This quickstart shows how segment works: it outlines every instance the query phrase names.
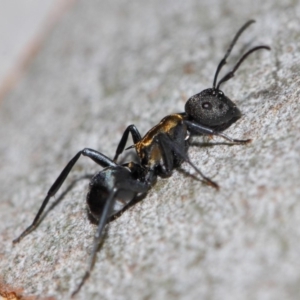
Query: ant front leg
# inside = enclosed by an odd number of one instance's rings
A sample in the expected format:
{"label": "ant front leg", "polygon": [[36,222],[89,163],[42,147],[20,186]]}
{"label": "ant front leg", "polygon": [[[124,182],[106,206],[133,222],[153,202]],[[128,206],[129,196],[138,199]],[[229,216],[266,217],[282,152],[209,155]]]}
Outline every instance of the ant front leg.
{"label": "ant front leg", "polygon": [[219,189],[219,185],[209,178],[204,175],[192,162],[189,158],[185,150],[185,148],[183,144],[181,145],[172,140],[170,137],[164,134],[160,134],[158,137],[158,141],[161,147],[163,154],[165,164],[168,166],[168,162],[169,161],[164,158],[167,157],[168,153],[172,152],[186,162],[202,177],[206,184],[207,184],[217,189]]}
{"label": "ant front leg", "polygon": [[19,241],[33,230],[35,229],[38,223],[39,219],[51,197],[54,196],[61,186],[70,172],[73,167],[81,155],[87,156],[97,163],[103,167],[113,166],[114,167],[117,165],[107,157],[101,153],[92,149],[86,148],[77,153],[69,162],[57,178],[50,188],[40,208],[31,225],[17,238],[13,242],[14,244],[19,242]]}
{"label": "ant front leg", "polygon": [[187,126],[188,129],[191,133],[205,135],[213,135],[222,137],[227,140],[233,143],[240,144],[244,144],[248,143],[252,141],[251,139],[241,140],[232,138],[228,136],[221,132],[215,131],[215,130],[210,128],[191,121],[184,121],[184,122]]}
{"label": "ant front leg", "polygon": [[122,137],[117,148],[116,153],[114,157],[113,161],[116,162],[120,154],[123,152],[126,145],[128,139],[129,133],[131,133],[134,144],[138,143],[141,139],[141,136],[138,130],[135,125],[131,124],[133,125],[129,125],[124,132]]}

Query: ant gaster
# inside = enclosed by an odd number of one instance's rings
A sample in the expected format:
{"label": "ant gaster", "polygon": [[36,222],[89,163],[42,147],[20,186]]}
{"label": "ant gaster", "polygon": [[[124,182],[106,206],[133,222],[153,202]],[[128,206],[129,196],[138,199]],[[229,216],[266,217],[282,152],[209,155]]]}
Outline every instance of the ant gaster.
{"label": "ant gaster", "polygon": [[55,195],[63,183],[73,167],[81,155],[88,157],[104,168],[91,179],[89,187],[89,191],[86,199],[90,215],[98,222],[98,227],[95,235],[92,253],[88,267],[85,274],[77,288],[72,295],[76,294],[89,276],[95,262],[96,254],[103,236],[105,225],[116,215],[128,207],[138,194],[146,194],[156,180],[155,176],[141,165],[133,162],[127,163],[121,165],[117,164],[103,154],[93,149],[85,148],[73,157],[62,171],[50,188],[42,204],[31,225],[17,238],[13,242],[15,245],[17,243],[36,228],[40,221],[41,216],[50,198]]}
{"label": "ant gaster", "polygon": [[[78,292],[90,274],[93,267],[98,249],[103,236],[105,226],[112,217],[129,206],[137,195],[147,193],[155,182],[157,176],[169,176],[174,168],[179,167],[183,161],[188,162],[205,181],[213,187],[218,188],[217,184],[210,179],[204,176],[201,172],[189,159],[187,153],[190,135],[214,135],[222,137],[234,143],[246,143],[251,140],[240,140],[231,138],[221,132],[234,123],[241,117],[241,113],[234,103],[219,89],[221,84],[233,77],[235,72],[248,55],[259,49],[271,49],[267,46],[258,46],[251,49],[243,55],[234,68],[217,83],[218,75],[238,38],[241,34],[254,21],[250,20],[238,31],[224,57],[219,64],[214,78],[213,87],[191,97],[185,105],[185,112],[166,116],[142,138],[136,127],[132,125],[127,127],[120,141],[113,161],[98,151],[86,148],[79,152],[73,157],[62,171],[50,188],[42,204],[31,225],[17,238],[13,241],[14,245],[36,228],[40,222],[42,214],[51,197],[55,195],[78,160],[81,155],[88,157],[104,168],[92,178],[87,198],[87,203],[90,213],[98,222],[98,226],[94,240],[93,248],[88,267],[80,283],[72,295],[73,296]],[[133,163],[117,164],[118,157],[124,150],[130,132],[135,144],[129,148],[135,147],[140,163]]]}
{"label": "ant gaster", "polygon": [[240,111],[237,107],[220,89],[220,85],[233,77],[236,71],[244,60],[252,53],[258,50],[263,49],[270,50],[270,47],[263,45],[252,48],[243,55],[236,64],[233,69],[229,72],[217,83],[218,76],[238,38],[247,27],[255,21],[251,20],[242,26],[235,36],[228,49],[225,55],[218,65],[214,78],[212,88],[206,89],[190,98],[185,105],[185,112],[166,116],[161,122],[148,131],[143,139],[134,125],[129,125],[123,134],[117,149],[114,159],[116,162],[119,156],[124,150],[130,132],[133,139],[134,145],[128,148],[135,148],[140,159],[141,164],[158,175],[163,176],[169,176],[174,168],[179,166],[184,161],[190,164],[202,177],[206,183],[218,189],[218,184],[202,174],[190,160],[187,154],[187,150],[189,146],[189,139],[190,135],[212,135],[219,136],[233,143],[247,143],[251,141],[250,139],[244,140],[235,139],[228,136],[222,132],[238,120],[242,115]]}

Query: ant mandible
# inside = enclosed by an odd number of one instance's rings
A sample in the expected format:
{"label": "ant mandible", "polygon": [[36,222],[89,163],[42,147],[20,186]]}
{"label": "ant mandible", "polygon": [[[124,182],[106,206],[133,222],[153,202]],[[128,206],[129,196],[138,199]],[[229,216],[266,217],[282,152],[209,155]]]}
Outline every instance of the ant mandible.
{"label": "ant mandible", "polygon": [[169,176],[174,168],[178,167],[184,161],[191,165],[202,177],[206,183],[218,189],[218,184],[202,174],[190,160],[187,154],[189,143],[189,139],[191,135],[212,135],[219,136],[233,143],[244,144],[250,142],[252,139],[243,140],[235,139],[228,136],[222,132],[243,116],[238,108],[220,89],[220,85],[232,78],[239,67],[246,58],[252,53],[258,50],[263,49],[270,50],[269,46],[262,45],[254,47],[247,51],[239,60],[231,71],[229,72],[217,83],[218,76],[238,38],[247,27],[256,21],[250,20],[242,26],[235,36],[222,60],[220,62],[216,70],[213,82],[213,87],[204,90],[188,99],[185,106],[185,112],[169,115],[163,118],[158,124],[148,131],[143,138],[141,136],[135,125],[128,126],[124,132],[118,146],[113,161],[117,161],[119,155],[123,152],[130,132],[133,139],[134,145],[128,148],[135,148],[142,165],[160,176]]}

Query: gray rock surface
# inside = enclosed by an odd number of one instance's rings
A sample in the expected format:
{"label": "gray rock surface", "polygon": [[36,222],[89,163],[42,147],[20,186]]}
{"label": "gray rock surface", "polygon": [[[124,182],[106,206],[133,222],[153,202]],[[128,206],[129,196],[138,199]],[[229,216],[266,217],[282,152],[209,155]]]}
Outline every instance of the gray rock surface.
{"label": "gray rock surface", "polygon": [[223,85],[223,91],[238,104],[245,116],[225,133],[238,138],[252,138],[253,142],[246,146],[212,145],[223,141],[217,138],[210,140],[211,147],[196,146],[209,139],[196,138],[189,152],[190,158],[202,171],[220,184],[221,190],[217,191],[188,176],[193,170],[185,164],[169,178],[159,180],[144,200],[110,224],[105,242],[98,256],[92,275],[80,292],[77,299],[202,299],[221,300],[262,299],[300,299],[300,200],[299,176],[300,166],[299,115],[300,73],[300,4],[296,1],[248,1],[164,1],[93,1],[78,2],[52,32],[22,81],[2,102],[0,108],[0,196],[0,270],[4,282],[24,288],[25,293],[67,299],[82,277],[91,251],[95,227],[87,218],[85,202],[88,181],[79,179],[65,195],[64,193],[75,180],[98,171],[99,167],[82,157],[56,197],[59,203],[50,209],[38,228],[14,247],[11,243],[32,221],[48,189],[69,159],[79,150],[85,147],[94,148],[112,157],[122,133],[127,125],[134,123],[143,134],[167,114],[182,111],[188,97],[211,85],[216,66],[237,30],[245,21],[254,18],[257,22],[242,36],[229,61],[229,68],[246,45],[269,44],[273,50],[255,54],[245,62],[233,80]]}

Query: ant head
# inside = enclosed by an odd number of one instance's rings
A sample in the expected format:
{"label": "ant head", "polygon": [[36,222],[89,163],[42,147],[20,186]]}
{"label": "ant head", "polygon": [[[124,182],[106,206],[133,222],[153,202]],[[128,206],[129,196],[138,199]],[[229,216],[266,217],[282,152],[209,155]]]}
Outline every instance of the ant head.
{"label": "ant head", "polygon": [[247,51],[239,60],[231,71],[227,73],[224,77],[217,82],[219,73],[225,64],[227,59],[230,54],[233,47],[239,37],[246,28],[254,22],[252,19],[244,24],[236,34],[223,58],[220,62],[216,70],[213,82],[213,87],[202,91],[202,92],[191,97],[187,102],[185,106],[185,110],[187,117],[199,124],[206,126],[219,131],[225,130],[227,128],[241,117],[241,112],[233,102],[227,97],[224,94],[220,89],[220,85],[232,78],[239,67],[246,58],[252,53],[261,49],[270,50],[270,47],[263,45],[254,47]]}
{"label": "ant head", "polygon": [[199,124],[212,128],[219,131],[223,131],[236,121],[241,117],[241,112],[233,102],[227,97],[224,94],[220,89],[209,88],[191,97],[187,102],[185,106],[185,111],[189,118],[193,120]]}

